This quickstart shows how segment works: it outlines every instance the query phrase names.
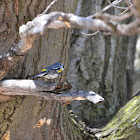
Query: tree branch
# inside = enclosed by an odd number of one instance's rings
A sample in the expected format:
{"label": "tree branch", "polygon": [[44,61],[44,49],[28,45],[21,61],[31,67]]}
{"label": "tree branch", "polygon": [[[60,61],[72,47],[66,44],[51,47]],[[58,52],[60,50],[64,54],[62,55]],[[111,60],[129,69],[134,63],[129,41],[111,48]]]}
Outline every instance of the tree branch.
{"label": "tree branch", "polygon": [[32,95],[42,97],[47,100],[54,100],[58,101],[62,103],[66,102],[70,102],[76,100],[88,100],[94,103],[95,104],[99,103],[104,101],[104,98],[103,98],[99,95],[92,91],[87,92],[83,91],[76,91],[68,93],[62,93],[60,92],[65,91],[71,88],[71,85],[67,82],[56,83],[52,82],[36,81],[38,80],[32,81],[34,80],[4,80],[0,81],[0,94],[3,95]]}
{"label": "tree branch", "polygon": [[[116,30],[112,30],[112,28],[102,20],[104,18],[100,19],[96,19],[86,18],[74,15],[75,14],[66,14],[62,12],[53,12],[51,13],[37,17],[32,21],[27,23],[26,25],[22,25],[20,28],[20,32],[21,38],[24,38],[28,36],[29,35],[40,34],[44,32],[46,28],[52,28],[57,29],[65,27],[66,28],[74,28],[87,29],[95,31],[99,30],[102,31],[110,32],[111,34],[124,35],[131,35],[135,34],[139,32],[137,20],[134,21],[129,24],[120,24],[118,25],[124,27],[130,32],[126,32],[122,29],[124,28],[118,28],[118,26],[114,25],[115,29]],[[134,31],[132,33],[132,27]],[[103,14],[102,17],[104,16]],[[115,18],[116,20],[116,15]],[[113,15],[112,16],[113,18]],[[118,17],[119,19],[119,16]]]}
{"label": "tree branch", "polygon": [[119,22],[128,18],[132,16],[134,14],[131,12],[127,12],[129,13],[122,14],[118,16],[113,15],[105,13],[105,14],[98,13],[96,14],[96,18],[98,18],[104,21],[106,20],[111,21],[109,20]]}

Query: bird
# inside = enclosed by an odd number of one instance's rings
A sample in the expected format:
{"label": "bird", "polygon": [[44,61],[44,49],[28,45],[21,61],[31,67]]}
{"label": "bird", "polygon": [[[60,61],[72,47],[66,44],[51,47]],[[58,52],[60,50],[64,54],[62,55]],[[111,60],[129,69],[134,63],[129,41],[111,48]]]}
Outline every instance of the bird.
{"label": "bird", "polygon": [[40,73],[33,77],[34,78],[39,77],[37,78],[44,77],[47,79],[53,79],[59,76],[64,69],[64,65],[62,63],[56,62],[58,63],[54,63],[54,64],[47,67],[40,72]]}

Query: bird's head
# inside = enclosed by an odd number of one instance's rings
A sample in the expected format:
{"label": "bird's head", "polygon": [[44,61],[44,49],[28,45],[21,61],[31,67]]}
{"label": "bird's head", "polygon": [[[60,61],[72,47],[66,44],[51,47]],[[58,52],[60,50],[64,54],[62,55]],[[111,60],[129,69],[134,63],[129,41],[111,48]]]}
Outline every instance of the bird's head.
{"label": "bird's head", "polygon": [[53,69],[54,69],[59,73],[61,73],[64,69],[64,65],[61,63],[56,63],[54,64],[53,65]]}

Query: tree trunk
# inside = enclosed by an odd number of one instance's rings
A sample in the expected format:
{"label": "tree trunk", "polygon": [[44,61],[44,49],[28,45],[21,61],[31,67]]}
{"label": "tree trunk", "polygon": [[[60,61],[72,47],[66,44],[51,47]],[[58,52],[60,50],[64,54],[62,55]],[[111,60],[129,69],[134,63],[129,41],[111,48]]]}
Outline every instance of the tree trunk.
{"label": "tree trunk", "polygon": [[[71,140],[72,139],[82,139],[80,132],[71,122],[69,114],[65,107],[57,102],[51,101],[44,101],[44,99],[31,96],[27,97],[15,96],[12,100],[5,103],[0,103],[0,139],[6,131],[6,130],[10,130],[10,140],[28,140],[59,139]],[[38,73],[47,66],[56,62],[62,62],[65,67],[65,72],[63,72],[61,77],[60,77],[55,81],[65,81],[68,62],[68,52],[71,32],[66,29],[56,30],[48,30],[36,41],[35,40],[34,46],[24,58],[24,59],[17,64],[8,74],[5,78],[12,79],[25,79],[29,78],[29,79]],[[1,8],[0,6],[1,15],[0,42],[1,46],[0,50],[0,54],[5,52],[12,47],[15,43],[19,41],[18,28],[20,26],[28,21],[33,19],[36,15],[41,13],[47,6],[51,1],[41,0],[42,1],[34,0],[35,1],[28,0],[22,1],[24,0],[17,1],[9,0],[1,1]],[[76,1],[71,2],[67,0],[63,0],[56,4],[53,9],[58,10],[69,13],[74,11],[77,3]],[[52,120],[51,121],[50,125],[45,124],[40,128],[32,128],[38,121],[40,119],[44,118]]]}
{"label": "tree trunk", "polygon": [[[75,113],[79,116],[80,120],[85,121],[87,125],[89,125],[92,127],[98,127],[102,125],[108,121],[108,118],[116,113],[117,110],[122,106],[131,98],[133,86],[133,67],[135,52],[136,40],[137,36],[125,37],[119,37],[114,35],[110,36],[105,36],[100,32],[94,35],[88,36],[90,35],[81,35],[80,31],[88,34],[92,32],[85,30],[79,30],[75,29],[72,35],[72,38],[70,50],[69,64],[68,71],[68,80],[72,85],[72,90],[77,90],[81,89],[87,90],[91,89],[99,94],[105,98],[105,103],[98,106],[96,106],[87,101],[79,102],[75,101],[71,103],[71,107]],[[107,3],[101,0],[92,0],[88,1],[80,0],[77,7],[76,14],[82,16],[86,16],[91,15],[104,8]],[[117,15],[122,12],[120,11],[122,10],[113,8],[109,10],[112,14]]]}
{"label": "tree trunk", "polygon": [[[79,134],[80,130],[76,129],[75,126],[71,125],[73,124],[71,120],[70,122],[70,117],[66,110],[66,108],[56,102],[48,101],[47,102],[40,98],[40,99],[33,97],[29,97],[25,99],[20,107],[15,112],[13,116],[12,116],[14,121],[12,123],[9,128],[11,132],[11,140],[29,140],[33,139],[38,140],[46,139],[44,140],[59,139],[65,139],[65,140],[74,138],[75,139],[82,139],[80,135]],[[33,128],[33,127],[37,122],[39,119],[43,118],[46,117],[46,119],[50,119],[51,123],[50,125],[44,124],[41,128],[35,127],[37,128]],[[70,130],[70,134],[69,132]]]}

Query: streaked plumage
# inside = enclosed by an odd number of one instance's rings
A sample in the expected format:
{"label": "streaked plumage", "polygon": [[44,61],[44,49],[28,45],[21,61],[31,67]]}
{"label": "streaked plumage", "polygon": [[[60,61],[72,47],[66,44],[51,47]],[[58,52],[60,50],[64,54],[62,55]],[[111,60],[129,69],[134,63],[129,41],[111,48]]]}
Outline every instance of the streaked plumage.
{"label": "streaked plumage", "polygon": [[44,77],[48,79],[53,79],[59,76],[60,74],[64,69],[64,68],[63,64],[59,63],[56,63],[52,65],[47,67],[40,72],[40,73],[35,76],[34,77],[34,78],[39,77]]}

